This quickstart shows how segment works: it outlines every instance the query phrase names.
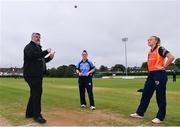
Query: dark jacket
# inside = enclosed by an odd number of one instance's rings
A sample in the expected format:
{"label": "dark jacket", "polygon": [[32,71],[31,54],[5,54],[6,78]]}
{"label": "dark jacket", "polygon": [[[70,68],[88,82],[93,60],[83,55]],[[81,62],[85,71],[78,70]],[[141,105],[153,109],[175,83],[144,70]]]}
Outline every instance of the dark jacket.
{"label": "dark jacket", "polygon": [[24,51],[24,56],[23,73],[24,77],[43,77],[44,72],[45,74],[46,68],[46,63],[50,61],[52,59],[49,57],[45,58],[45,57],[48,53],[48,51],[47,50],[43,51],[42,50],[40,45],[38,45],[32,41],[30,43],[25,46]]}

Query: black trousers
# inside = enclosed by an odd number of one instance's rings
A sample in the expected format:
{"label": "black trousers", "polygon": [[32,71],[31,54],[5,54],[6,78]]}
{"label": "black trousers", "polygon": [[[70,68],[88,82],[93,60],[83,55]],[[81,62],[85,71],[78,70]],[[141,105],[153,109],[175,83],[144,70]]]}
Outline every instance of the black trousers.
{"label": "black trousers", "polygon": [[173,76],[173,82],[176,82],[176,76]]}
{"label": "black trousers", "polygon": [[82,104],[86,105],[85,94],[86,89],[89,97],[90,105],[91,106],[95,106],[94,102],[93,89],[92,77],[88,76],[90,77],[88,77],[82,76],[84,77],[79,77],[79,86],[80,100],[82,106]]}
{"label": "black trousers", "polygon": [[25,80],[28,84],[30,88],[30,95],[29,100],[27,106],[26,112],[26,116],[31,116],[35,118],[39,117],[40,115],[41,117],[41,104],[42,88],[42,82],[43,78],[41,77],[25,77]]}
{"label": "black trousers", "polygon": [[158,108],[158,112],[156,116],[156,118],[160,119],[162,121],[164,120],[166,113],[166,87],[167,79],[167,75],[165,71],[153,71],[155,72],[150,72],[146,81],[143,91],[141,99],[140,104],[136,112],[138,114],[142,116],[143,116],[147,109],[154,92],[155,90],[156,92],[156,97]]}

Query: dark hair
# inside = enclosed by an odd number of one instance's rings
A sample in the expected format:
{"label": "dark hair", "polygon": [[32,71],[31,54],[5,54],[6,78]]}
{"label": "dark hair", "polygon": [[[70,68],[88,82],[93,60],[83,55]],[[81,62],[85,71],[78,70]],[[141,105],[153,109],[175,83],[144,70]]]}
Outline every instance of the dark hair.
{"label": "dark hair", "polygon": [[41,34],[39,33],[34,32],[33,34],[32,32],[32,36],[36,35],[41,36]]}
{"label": "dark hair", "polygon": [[160,45],[161,41],[159,37],[155,36],[151,36],[154,37],[157,42],[157,45],[161,46]]}
{"label": "dark hair", "polygon": [[84,53],[88,54],[86,50],[83,50],[82,54],[83,53]]}

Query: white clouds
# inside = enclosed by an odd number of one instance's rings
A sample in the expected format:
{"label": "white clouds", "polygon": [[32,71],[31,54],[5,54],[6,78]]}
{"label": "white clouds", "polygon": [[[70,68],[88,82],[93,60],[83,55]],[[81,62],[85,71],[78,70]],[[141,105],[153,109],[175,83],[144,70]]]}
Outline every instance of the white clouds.
{"label": "white clouds", "polygon": [[[30,36],[32,32],[40,32],[42,35],[42,42],[43,48],[52,47],[56,52],[55,59],[49,65],[50,67],[66,64],[76,63],[80,58],[80,54],[83,49],[88,49],[91,58],[95,61],[97,65],[104,64],[110,66],[119,62],[120,63],[124,64],[124,46],[121,40],[122,37],[127,36],[129,37],[128,46],[128,57],[129,65],[132,66],[136,64],[141,65],[142,62],[146,60],[148,48],[146,42],[147,38],[151,35],[159,35],[163,41],[163,44],[166,48],[171,50],[176,57],[180,56],[177,46],[180,44],[180,19],[180,2],[174,0],[165,2],[161,0],[156,1],[142,0],[127,0],[129,1],[121,0],[100,0],[96,1],[88,0],[60,0],[46,1],[44,2],[39,0],[37,1],[30,0],[26,1],[3,1],[2,16],[2,23],[1,27],[2,43],[1,47],[2,51],[1,55],[3,58],[0,62],[0,66],[4,66],[8,67],[12,65],[22,67],[23,50],[24,46],[30,41]],[[73,8],[75,4],[79,5],[77,9]]]}

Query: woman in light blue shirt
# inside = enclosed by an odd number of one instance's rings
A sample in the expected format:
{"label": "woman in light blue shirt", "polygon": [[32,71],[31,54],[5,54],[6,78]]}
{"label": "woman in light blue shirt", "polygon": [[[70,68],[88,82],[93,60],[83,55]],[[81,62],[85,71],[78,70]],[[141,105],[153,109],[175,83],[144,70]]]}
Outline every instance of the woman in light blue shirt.
{"label": "woman in light blue shirt", "polygon": [[88,54],[86,50],[85,49],[82,53],[82,60],[77,64],[76,69],[76,73],[78,74],[79,78],[78,83],[79,81],[79,89],[81,105],[81,108],[86,108],[85,91],[86,89],[89,97],[90,104],[90,108],[93,110],[95,110],[94,98],[93,91],[93,84],[92,80],[93,74],[95,70],[95,66],[93,64],[89,59],[88,61]]}

